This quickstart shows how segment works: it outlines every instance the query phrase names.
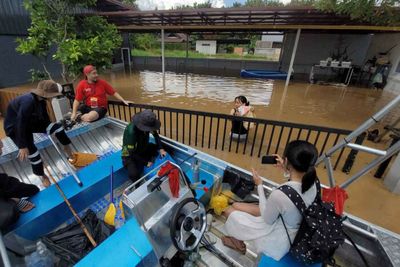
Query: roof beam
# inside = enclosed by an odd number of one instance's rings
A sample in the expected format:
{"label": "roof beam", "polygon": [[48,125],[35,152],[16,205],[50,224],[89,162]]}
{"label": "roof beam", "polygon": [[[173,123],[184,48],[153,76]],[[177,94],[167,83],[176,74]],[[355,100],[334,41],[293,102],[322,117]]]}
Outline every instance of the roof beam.
{"label": "roof beam", "polygon": [[146,30],[160,30],[162,27],[166,30],[208,30],[244,30],[248,29],[267,30],[295,30],[299,29],[308,30],[333,30],[356,31],[379,31],[396,32],[400,32],[400,26],[395,26],[391,27],[387,26],[354,25],[288,25],[283,24],[279,25],[259,24],[244,25],[230,24],[224,25],[176,25],[154,26],[146,25],[142,26],[134,25],[118,26],[117,28],[120,30],[130,31],[129,30],[135,31]]}

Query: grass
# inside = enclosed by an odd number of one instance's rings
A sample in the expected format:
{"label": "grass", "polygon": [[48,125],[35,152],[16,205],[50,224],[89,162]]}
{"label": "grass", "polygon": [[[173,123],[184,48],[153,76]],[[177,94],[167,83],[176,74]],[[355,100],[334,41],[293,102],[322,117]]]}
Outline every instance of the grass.
{"label": "grass", "polygon": [[[278,61],[268,57],[263,56],[251,55],[245,55],[243,56],[235,54],[220,54],[210,55],[198,53],[199,52],[189,51],[188,56],[190,58],[206,58],[229,59],[251,60],[274,61]],[[132,49],[132,56],[155,57],[161,57],[161,50],[157,49],[148,50],[144,50]],[[186,51],[182,50],[165,50],[165,57],[171,57],[186,58]]]}

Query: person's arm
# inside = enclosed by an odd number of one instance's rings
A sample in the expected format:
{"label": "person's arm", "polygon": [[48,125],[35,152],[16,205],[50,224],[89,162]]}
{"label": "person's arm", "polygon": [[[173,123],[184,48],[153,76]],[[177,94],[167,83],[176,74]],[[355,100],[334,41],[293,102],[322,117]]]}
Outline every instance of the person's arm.
{"label": "person's arm", "polygon": [[279,191],[276,190],[271,193],[268,199],[265,196],[262,180],[256,171],[253,168],[253,179],[257,187],[258,194],[259,198],[259,205],[261,217],[262,217],[264,221],[268,224],[273,224],[276,220],[283,209],[282,209],[281,205],[281,201],[279,201]]}
{"label": "person's arm", "polygon": [[32,98],[26,98],[22,99],[18,109],[16,121],[16,137],[19,150],[18,158],[22,161],[28,157],[29,153],[27,146],[28,146],[28,140],[31,140],[28,136],[33,134],[29,131],[29,126],[31,122],[31,115],[34,110],[35,100]]}
{"label": "person's arm", "polygon": [[152,134],[154,137],[159,150],[161,156],[164,157],[167,153],[163,148],[161,140],[157,131],[153,131],[155,132],[152,132]]}
{"label": "person's arm", "polygon": [[103,80],[100,80],[103,82],[106,93],[113,96],[126,105],[129,105],[129,102],[124,99],[110,84]]}
{"label": "person's arm", "polygon": [[129,102],[127,101],[121,96],[120,95],[118,92],[115,92],[113,96],[115,97],[126,105],[128,106],[129,104]]}
{"label": "person's arm", "polygon": [[280,196],[280,191],[278,190],[273,191],[270,195],[268,199],[265,198],[264,190],[262,185],[261,185],[256,189],[258,189],[258,193],[260,198],[260,212],[262,217],[267,224],[272,224],[278,219],[279,215],[283,213],[282,199]]}
{"label": "person's arm", "polygon": [[33,99],[26,99],[22,100],[18,109],[16,121],[16,138],[18,141],[19,147],[20,149],[25,148],[27,148],[28,145],[27,140],[29,140],[28,135],[29,135],[33,134],[29,131],[29,126],[31,122],[31,114],[33,114],[34,110],[34,106],[35,104]]}

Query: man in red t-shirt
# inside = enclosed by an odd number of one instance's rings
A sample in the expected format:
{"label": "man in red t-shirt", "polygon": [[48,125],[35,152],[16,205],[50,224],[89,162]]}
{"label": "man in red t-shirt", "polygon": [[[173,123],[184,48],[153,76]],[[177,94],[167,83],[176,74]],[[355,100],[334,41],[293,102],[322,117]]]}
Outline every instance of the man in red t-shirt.
{"label": "man in red t-shirt", "polygon": [[[71,120],[75,120],[77,115],[78,110],[82,113],[81,120],[87,122],[91,122],[95,121],[104,117],[107,112],[107,94],[115,96],[118,100],[122,101],[126,105],[130,104],[125,100],[114,90],[112,86],[102,79],[98,79],[98,75],[97,71],[95,67],[91,65],[84,66],[83,72],[87,79],[80,81],[77,87],[75,99],[73,103],[73,108],[71,118]],[[79,103],[83,101],[83,105]]]}

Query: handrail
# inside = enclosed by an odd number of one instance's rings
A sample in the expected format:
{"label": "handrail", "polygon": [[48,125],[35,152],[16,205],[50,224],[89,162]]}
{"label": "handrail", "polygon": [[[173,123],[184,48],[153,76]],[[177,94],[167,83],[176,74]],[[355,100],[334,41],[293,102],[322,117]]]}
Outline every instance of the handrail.
{"label": "handrail", "polygon": [[[325,131],[335,133],[344,134],[348,134],[353,132],[349,130],[329,127],[304,124],[266,119],[241,117],[225,114],[200,111],[181,109],[161,106],[144,104],[129,103],[129,107],[134,109],[138,108],[141,109],[139,112],[144,109],[161,110],[169,112],[173,112],[189,114],[202,116],[211,117],[230,120],[235,119],[246,122],[261,122],[273,125],[297,128],[317,130]],[[109,107],[113,105],[121,106],[125,106],[122,102],[116,101],[108,101]],[[119,119],[123,119],[122,117]]]}
{"label": "handrail", "polygon": [[[133,115],[145,109],[153,110],[161,122],[160,134],[171,139],[190,146],[240,153],[245,155],[261,157],[261,155],[282,153],[287,144],[293,140],[306,140],[314,144],[317,148],[321,156],[352,131],[348,130],[296,123],[256,118],[251,118],[236,116],[225,114],[190,110],[152,105],[131,103],[127,106],[118,101],[108,101],[108,115],[123,121],[130,122]],[[332,163],[333,171],[337,168],[340,162],[343,165],[342,171],[349,172],[357,155],[356,150],[349,148],[343,148],[335,157],[336,162]],[[246,127],[247,122],[250,127],[248,134],[244,134],[242,139],[238,138],[231,133],[231,121],[237,121],[241,127]],[[357,145],[362,145],[364,138],[358,138]],[[348,154],[345,161],[342,156]]]}

